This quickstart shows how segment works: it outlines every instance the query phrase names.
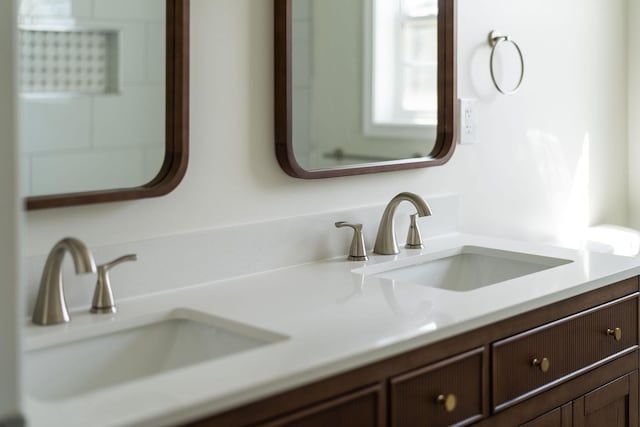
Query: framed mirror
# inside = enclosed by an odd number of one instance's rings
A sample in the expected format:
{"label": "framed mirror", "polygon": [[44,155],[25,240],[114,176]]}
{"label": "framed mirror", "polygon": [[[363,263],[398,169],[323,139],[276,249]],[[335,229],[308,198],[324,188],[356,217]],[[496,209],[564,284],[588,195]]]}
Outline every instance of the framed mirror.
{"label": "framed mirror", "polygon": [[22,167],[27,209],[38,209],[161,196],[173,190],[185,175],[188,159],[189,106],[189,0],[24,0],[18,0],[18,37],[20,133],[22,152]]}
{"label": "framed mirror", "polygon": [[455,0],[275,0],[275,134],[276,156],[283,170],[291,176],[308,179],[353,175],[442,165],[452,156],[455,144],[455,112],[456,98],[455,75]]}

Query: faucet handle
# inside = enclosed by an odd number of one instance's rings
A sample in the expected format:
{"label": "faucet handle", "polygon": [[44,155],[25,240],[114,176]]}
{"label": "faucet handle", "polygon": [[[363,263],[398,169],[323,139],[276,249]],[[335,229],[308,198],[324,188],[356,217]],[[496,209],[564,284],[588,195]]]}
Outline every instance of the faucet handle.
{"label": "faucet handle", "polygon": [[405,247],[407,249],[423,249],[424,247],[423,242],[422,244],[422,239],[419,228],[417,224],[417,221],[418,213],[410,215],[410,224],[408,232],[407,239]]}
{"label": "faucet handle", "polygon": [[68,237],[57,242],[51,250],[46,260],[41,279],[37,298],[32,317],[33,324],[45,326],[69,322],[70,318],[64,295],[61,266],[65,253],[69,252],[74,262],[76,273],[80,274],[96,272],[95,261],[91,252],[83,242],[75,238]]}
{"label": "faucet handle", "polygon": [[354,233],[350,248],[349,253],[348,259],[352,261],[368,261],[368,256],[366,255],[366,251],[365,244],[362,229],[363,228],[362,224],[354,224],[342,221],[335,223],[336,228],[349,227],[353,229]]}
{"label": "faucet handle", "polygon": [[97,269],[98,276],[93,298],[92,306],[90,310],[91,313],[116,313],[116,308],[110,283],[109,272],[112,268],[124,262],[137,260],[137,254],[130,254],[118,258],[110,262],[98,266]]}

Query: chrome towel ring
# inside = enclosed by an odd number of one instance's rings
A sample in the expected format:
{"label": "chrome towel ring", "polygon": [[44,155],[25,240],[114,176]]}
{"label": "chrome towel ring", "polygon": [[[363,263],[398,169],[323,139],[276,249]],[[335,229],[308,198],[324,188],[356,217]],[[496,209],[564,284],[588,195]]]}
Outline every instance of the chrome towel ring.
{"label": "chrome towel ring", "polygon": [[[508,36],[500,34],[498,31],[494,30],[489,33],[488,40],[489,44],[492,48],[490,59],[490,71],[491,77],[496,88],[499,92],[505,95],[514,95],[520,88],[524,78],[525,66],[523,55],[521,50],[517,43]],[[502,42],[509,42],[514,46],[519,56],[521,68],[520,77],[515,87],[510,90],[504,90],[497,81],[494,71],[494,55],[497,48]]]}

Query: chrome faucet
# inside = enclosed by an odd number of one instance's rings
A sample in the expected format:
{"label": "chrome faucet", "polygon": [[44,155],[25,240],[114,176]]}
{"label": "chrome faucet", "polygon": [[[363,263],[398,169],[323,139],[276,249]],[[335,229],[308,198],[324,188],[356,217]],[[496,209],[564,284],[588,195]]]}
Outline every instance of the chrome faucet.
{"label": "chrome faucet", "polygon": [[76,273],[96,273],[96,267],[94,258],[84,243],[74,238],[64,238],[54,245],[47,258],[43,271],[36,303],[32,318],[33,323],[40,325],[50,325],[68,322],[70,318],[64,295],[61,267],[65,253],[69,252],[74,262]]}
{"label": "chrome faucet", "polygon": [[382,216],[380,223],[374,248],[374,253],[385,255],[399,254],[399,251],[395,235],[394,222],[394,216],[397,206],[403,201],[407,201],[412,203],[416,208],[419,217],[431,216],[431,209],[423,198],[416,194],[408,192],[404,192],[395,196],[388,204]]}

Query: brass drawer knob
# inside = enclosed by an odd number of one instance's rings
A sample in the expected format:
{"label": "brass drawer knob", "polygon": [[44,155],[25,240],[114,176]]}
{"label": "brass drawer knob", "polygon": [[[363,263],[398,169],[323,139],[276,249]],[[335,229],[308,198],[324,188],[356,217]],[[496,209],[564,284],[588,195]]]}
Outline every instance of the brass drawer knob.
{"label": "brass drawer knob", "polygon": [[534,358],[532,362],[532,366],[537,367],[539,367],[542,372],[545,373],[549,370],[550,366],[550,362],[548,358],[544,357],[542,359]]}
{"label": "brass drawer knob", "polygon": [[617,328],[613,329],[607,329],[607,335],[612,336],[613,336],[616,341],[620,341],[622,337],[622,331],[620,328]]}
{"label": "brass drawer knob", "polygon": [[450,413],[454,411],[457,405],[457,399],[455,395],[453,394],[447,394],[446,396],[441,394],[436,398],[436,402],[441,405],[443,405],[446,412]]}

